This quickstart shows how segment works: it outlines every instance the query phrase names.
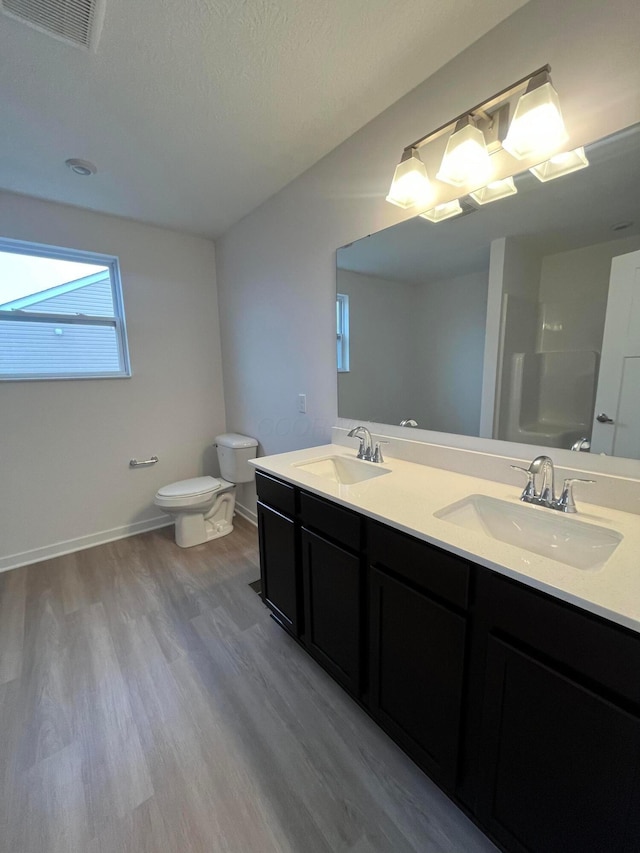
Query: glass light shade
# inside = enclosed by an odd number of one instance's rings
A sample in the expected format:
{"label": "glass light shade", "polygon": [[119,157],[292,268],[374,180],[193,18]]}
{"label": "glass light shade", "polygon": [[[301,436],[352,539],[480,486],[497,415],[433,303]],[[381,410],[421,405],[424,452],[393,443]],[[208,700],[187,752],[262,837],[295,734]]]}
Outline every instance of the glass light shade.
{"label": "glass light shade", "polygon": [[514,116],[502,147],[518,160],[534,156],[548,154],[560,146],[568,138],[560,108],[558,95],[550,82],[546,82],[522,95],[518,102]]}
{"label": "glass light shade", "polygon": [[555,155],[548,160],[528,170],[537,177],[540,181],[545,182],[587,167],[589,163],[582,146],[577,149]]}
{"label": "glass light shade", "polygon": [[437,206],[420,214],[420,217],[427,219],[432,222],[436,223],[458,215],[462,213],[462,208],[458,199],[450,202],[444,203]]}
{"label": "glass light shade", "polygon": [[482,205],[493,202],[517,193],[517,189],[512,176],[505,179],[494,181],[474,192],[470,192],[470,197],[479,204]]}
{"label": "glass light shade", "polygon": [[449,139],[440,168],[436,176],[439,180],[457,187],[473,184],[477,186],[486,182],[491,174],[491,162],[482,131],[473,124],[470,119],[466,119],[467,123],[456,129]]}
{"label": "glass light shade", "polygon": [[425,166],[415,148],[409,152],[405,152],[401,161],[395,169],[394,177],[386,201],[404,209],[419,204],[423,206],[429,202],[432,196],[432,189]]}

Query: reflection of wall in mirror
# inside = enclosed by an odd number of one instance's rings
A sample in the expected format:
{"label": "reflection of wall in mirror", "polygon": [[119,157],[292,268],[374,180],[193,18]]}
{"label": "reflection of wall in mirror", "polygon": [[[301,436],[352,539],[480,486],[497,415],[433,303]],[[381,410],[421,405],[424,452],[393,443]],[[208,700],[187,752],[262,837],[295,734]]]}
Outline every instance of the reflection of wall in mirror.
{"label": "reflection of wall in mirror", "polygon": [[341,417],[397,424],[405,417],[415,418],[421,428],[460,434],[479,434],[481,383],[488,277],[487,269],[444,281],[419,284],[387,280],[338,269],[338,290],[350,296],[350,372],[338,375],[338,410]]}

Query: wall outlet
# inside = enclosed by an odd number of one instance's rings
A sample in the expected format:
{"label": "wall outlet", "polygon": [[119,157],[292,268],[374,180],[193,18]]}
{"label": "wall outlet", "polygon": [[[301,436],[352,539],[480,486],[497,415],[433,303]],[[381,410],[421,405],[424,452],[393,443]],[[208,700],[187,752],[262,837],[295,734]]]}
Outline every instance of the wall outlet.
{"label": "wall outlet", "polygon": [[298,396],[298,413],[306,413],[307,409],[306,394],[300,393]]}

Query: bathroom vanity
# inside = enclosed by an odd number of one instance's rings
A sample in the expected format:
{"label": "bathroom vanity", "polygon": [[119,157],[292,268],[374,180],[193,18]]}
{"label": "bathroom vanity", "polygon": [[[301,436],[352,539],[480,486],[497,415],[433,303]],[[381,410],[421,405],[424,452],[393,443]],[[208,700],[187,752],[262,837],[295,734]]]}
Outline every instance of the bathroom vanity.
{"label": "bathroom vanity", "polygon": [[[505,850],[530,853],[640,850],[640,526],[637,515],[591,506],[562,524],[589,524],[617,535],[615,548],[591,568],[577,568],[452,522],[439,511],[477,493],[519,508],[517,487],[395,459],[380,465],[355,461],[355,451],[336,444],[256,460],[262,594],[275,619],[310,653],[439,786]],[[522,507],[545,518],[551,511],[535,507]]]}

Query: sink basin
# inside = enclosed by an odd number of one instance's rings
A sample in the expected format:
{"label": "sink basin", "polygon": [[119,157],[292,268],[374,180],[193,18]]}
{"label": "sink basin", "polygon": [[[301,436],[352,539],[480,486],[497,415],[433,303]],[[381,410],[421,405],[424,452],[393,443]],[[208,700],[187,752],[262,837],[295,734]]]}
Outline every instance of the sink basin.
{"label": "sink basin", "polygon": [[552,510],[519,504],[514,504],[484,495],[470,495],[462,500],[436,512],[435,516],[472,531],[481,532],[493,538],[582,570],[593,570],[602,568],[624,537],[615,531],[568,517]]}
{"label": "sink basin", "polygon": [[384,468],[378,463],[370,463],[359,459],[340,456],[327,456],[295,464],[298,469],[342,485],[352,485],[390,473],[390,469]]}

